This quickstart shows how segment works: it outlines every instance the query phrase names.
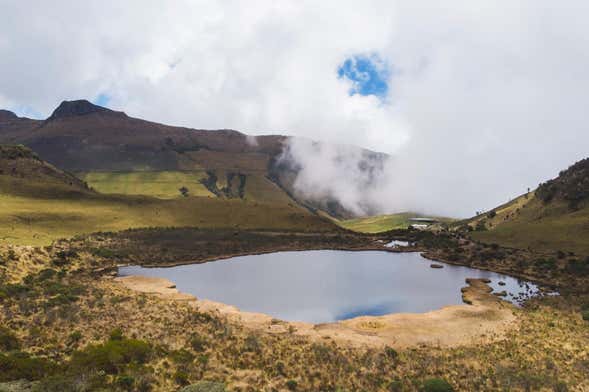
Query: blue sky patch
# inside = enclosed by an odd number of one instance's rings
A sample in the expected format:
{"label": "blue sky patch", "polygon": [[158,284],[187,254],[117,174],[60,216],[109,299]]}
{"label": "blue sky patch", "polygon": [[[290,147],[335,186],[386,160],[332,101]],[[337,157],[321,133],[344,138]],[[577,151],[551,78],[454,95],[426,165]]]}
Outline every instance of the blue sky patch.
{"label": "blue sky patch", "polygon": [[14,107],[10,107],[9,110],[13,111],[17,116],[21,117],[25,117],[35,119],[44,119],[44,117],[38,111],[33,108],[29,106],[26,106],[22,105],[20,106]]}
{"label": "blue sky patch", "polygon": [[387,96],[389,87],[388,82],[390,75],[390,70],[388,65],[375,53],[370,55],[357,55],[347,58],[339,67],[337,73],[339,79],[346,79],[352,82],[353,86],[349,91],[350,95],[360,94],[361,95],[373,95],[383,99]]}
{"label": "blue sky patch", "polygon": [[101,93],[94,99],[93,103],[96,105],[104,107],[107,107],[111,99],[111,96],[107,95],[109,94]]}

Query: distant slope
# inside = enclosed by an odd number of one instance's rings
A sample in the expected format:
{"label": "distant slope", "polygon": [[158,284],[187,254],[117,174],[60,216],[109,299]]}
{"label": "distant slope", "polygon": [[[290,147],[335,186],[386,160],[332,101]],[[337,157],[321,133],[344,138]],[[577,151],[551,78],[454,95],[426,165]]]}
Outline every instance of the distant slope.
{"label": "distant slope", "polygon": [[130,228],[153,227],[185,227],[247,229],[286,231],[337,231],[337,227],[328,220],[315,215],[293,203],[289,204],[280,200],[250,201],[246,198],[238,199],[193,196],[164,199],[145,196],[117,195],[104,195],[87,188],[83,181],[41,160],[29,148],[18,146],[0,146],[0,244],[46,245],[56,239],[100,231],[117,231]]}
{"label": "distant slope", "polygon": [[[396,229],[406,229],[411,225],[410,218],[426,217],[425,215],[409,212],[395,214],[383,215],[339,221],[338,224],[347,229],[359,232],[368,233],[378,233]],[[448,222],[453,221],[448,218],[434,217],[441,221]]]}
{"label": "distant slope", "polygon": [[511,202],[468,220],[460,222],[457,226],[468,224],[474,231],[471,237],[486,242],[492,242],[518,248],[530,248],[543,251],[569,251],[584,255],[589,255],[589,159],[585,159],[573,165],[568,169],[560,173],[558,177],[540,185],[535,192],[521,196]]}
{"label": "distant slope", "polygon": [[[130,117],[123,113],[95,105],[85,100],[63,101],[47,120],[35,120],[19,117],[8,111],[0,111],[0,143],[23,144],[37,152],[41,158],[56,166],[75,173],[86,173],[91,183],[96,176],[94,172],[108,173],[145,171],[150,172],[209,172],[218,183],[210,183],[211,189],[227,187],[227,178],[237,178],[242,175],[248,176],[245,187],[239,192],[214,193],[220,197],[239,198],[243,195],[254,195],[257,200],[282,200],[291,203],[297,202],[312,211],[317,209],[325,211],[336,217],[352,217],[351,212],[342,207],[337,201],[328,197],[317,199],[295,189],[294,182],[299,169],[283,159],[279,159],[289,138],[285,136],[275,135],[252,137],[233,130],[203,130],[169,126]],[[366,169],[368,174],[372,165],[377,165],[384,155],[360,149],[366,157]],[[114,190],[125,187],[126,179],[118,178],[122,182],[111,185]],[[97,182],[95,187],[108,191],[109,185]],[[156,182],[145,188],[158,188]]]}

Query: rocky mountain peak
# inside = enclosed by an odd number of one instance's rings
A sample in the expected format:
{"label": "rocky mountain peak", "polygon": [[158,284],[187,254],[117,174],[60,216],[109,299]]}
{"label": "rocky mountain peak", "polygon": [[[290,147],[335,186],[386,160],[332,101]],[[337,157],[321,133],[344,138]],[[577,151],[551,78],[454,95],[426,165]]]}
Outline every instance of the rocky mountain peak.
{"label": "rocky mountain peak", "polygon": [[112,114],[113,115],[126,116],[126,114],[122,112],[118,112],[104,107],[93,104],[86,100],[75,100],[73,101],[63,101],[54,111],[48,120],[80,116],[96,113]]}

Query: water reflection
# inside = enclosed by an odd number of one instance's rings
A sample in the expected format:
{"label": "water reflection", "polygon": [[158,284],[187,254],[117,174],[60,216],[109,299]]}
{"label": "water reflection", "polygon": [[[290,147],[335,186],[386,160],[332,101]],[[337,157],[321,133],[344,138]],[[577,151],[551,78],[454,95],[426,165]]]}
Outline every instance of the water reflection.
{"label": "water reflection", "polygon": [[345,319],[363,315],[378,315],[401,312],[426,312],[446,305],[462,303],[460,289],[465,286],[465,278],[489,278],[495,290],[510,293],[505,299],[512,300],[523,293],[530,294],[537,291],[537,286],[500,274],[458,266],[445,265],[443,269],[430,269],[431,262],[423,258],[417,253],[393,253],[373,251],[352,252],[324,250],[320,251],[286,252],[238,257],[220,261],[167,268],[145,268],[134,266],[120,268],[120,275],[141,275],[167,278],[175,283],[180,291],[193,294],[199,298],[208,299],[234,305],[245,311],[261,312],[285,320],[319,323]]}

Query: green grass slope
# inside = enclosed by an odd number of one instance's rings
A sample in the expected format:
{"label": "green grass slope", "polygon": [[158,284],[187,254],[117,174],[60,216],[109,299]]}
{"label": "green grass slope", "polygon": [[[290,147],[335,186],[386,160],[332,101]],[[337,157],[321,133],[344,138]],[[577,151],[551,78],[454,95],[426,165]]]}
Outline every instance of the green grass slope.
{"label": "green grass slope", "polygon": [[582,255],[589,255],[589,158],[577,163],[561,173],[558,177],[543,184],[534,192],[521,196],[506,204],[471,219],[457,223],[457,227],[467,224],[474,230],[471,235],[475,239],[517,248],[528,248],[541,251],[563,251],[572,252]]}
{"label": "green grass slope", "polygon": [[[411,225],[410,218],[421,217],[426,217],[423,215],[410,212],[385,215],[380,215],[368,217],[345,220],[335,222],[340,225],[340,226],[353,231],[365,233],[378,233],[396,229],[403,229],[407,228]],[[451,222],[450,218],[434,217],[443,222]]]}
{"label": "green grass slope", "polygon": [[191,171],[187,172],[177,171],[137,171],[135,172],[95,172],[83,173],[79,176],[91,187],[100,193],[109,194],[142,195],[152,196],[163,199],[170,199],[182,197],[179,188],[186,187],[190,196],[213,196],[200,181],[206,177],[205,171]]}

